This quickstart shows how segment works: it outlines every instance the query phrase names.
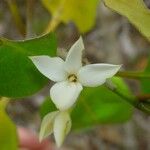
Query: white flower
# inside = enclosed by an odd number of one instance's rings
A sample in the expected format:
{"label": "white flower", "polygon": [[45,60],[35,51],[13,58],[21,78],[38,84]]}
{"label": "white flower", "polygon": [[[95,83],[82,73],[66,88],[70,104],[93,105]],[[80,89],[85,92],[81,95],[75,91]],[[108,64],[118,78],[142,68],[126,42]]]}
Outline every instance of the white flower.
{"label": "white flower", "polygon": [[66,136],[69,132],[71,128],[71,121],[70,114],[66,111],[60,112],[62,111],[55,111],[50,113],[45,116],[42,122],[39,136],[39,140],[41,141],[45,138],[49,136],[50,134],[54,133],[55,140],[58,147],[60,147],[62,144]]}
{"label": "white flower", "polygon": [[65,61],[58,57],[40,56],[34,56],[29,58],[33,61],[33,62],[39,71],[48,78],[58,83],[54,84],[50,90],[50,95],[52,100],[58,109],[63,110],[65,110],[73,106],[83,88],[82,86],[93,87],[101,85],[105,82],[107,78],[110,78],[115,75],[118,70],[120,69],[121,65],[106,64],[100,63],[102,64],[92,64],[84,66],[82,66],[82,51],[84,48],[83,42],[81,36],[77,42],[73,45],[69,51]]}

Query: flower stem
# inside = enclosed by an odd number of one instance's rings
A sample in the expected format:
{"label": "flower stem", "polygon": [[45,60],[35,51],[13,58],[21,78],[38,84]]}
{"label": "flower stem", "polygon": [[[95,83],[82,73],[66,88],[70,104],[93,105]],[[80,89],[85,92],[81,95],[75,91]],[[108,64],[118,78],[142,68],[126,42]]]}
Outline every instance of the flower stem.
{"label": "flower stem", "polygon": [[35,0],[27,0],[26,3],[27,7],[26,8],[26,38],[30,38],[34,36],[33,27],[32,28],[33,20],[33,16],[34,8]]}

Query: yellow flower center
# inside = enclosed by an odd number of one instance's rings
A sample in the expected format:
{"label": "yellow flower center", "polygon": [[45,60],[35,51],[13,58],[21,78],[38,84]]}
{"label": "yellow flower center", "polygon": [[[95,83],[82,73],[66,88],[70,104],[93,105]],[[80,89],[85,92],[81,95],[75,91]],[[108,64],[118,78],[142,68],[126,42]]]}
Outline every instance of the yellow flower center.
{"label": "yellow flower center", "polygon": [[68,80],[71,82],[77,82],[77,76],[73,74],[72,74],[68,76]]}

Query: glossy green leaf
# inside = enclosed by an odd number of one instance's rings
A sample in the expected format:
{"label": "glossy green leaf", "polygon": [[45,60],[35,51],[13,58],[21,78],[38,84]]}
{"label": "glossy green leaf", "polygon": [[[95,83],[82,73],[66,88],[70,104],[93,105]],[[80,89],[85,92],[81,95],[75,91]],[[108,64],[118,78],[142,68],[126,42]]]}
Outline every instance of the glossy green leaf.
{"label": "glossy green leaf", "polygon": [[18,140],[17,136],[16,127],[12,121],[10,119],[4,110],[5,109],[1,107],[1,103],[2,103],[0,100],[0,149],[3,150],[18,150]]}
{"label": "glossy green leaf", "polygon": [[[122,98],[111,91],[107,88],[103,86],[99,86],[101,87],[91,88],[84,88],[84,89],[81,94],[76,105],[73,110],[72,115],[72,124],[74,129],[89,127],[104,123],[121,123],[127,121],[132,115],[133,107],[126,102]],[[47,99],[43,104],[41,107],[41,113],[42,117],[48,113],[48,112],[56,110],[50,99]],[[124,82],[119,78],[115,78],[114,77],[113,82],[117,87],[120,91],[125,92],[125,93],[130,95],[132,93],[130,93],[128,88]]]}
{"label": "glossy green leaf", "polygon": [[94,24],[95,23],[96,15],[96,9],[98,5],[99,1],[100,0],[68,0],[70,1],[64,0],[42,0],[42,2],[44,5],[52,15],[54,18],[54,16],[56,17],[61,16],[59,17],[62,22],[67,23],[70,21],[73,21],[76,25],[79,28],[80,32],[86,32],[90,30]]}
{"label": "glossy green leaf", "polygon": [[11,98],[18,97],[23,97],[31,95],[35,93],[41,89],[43,87],[44,87],[48,80],[48,79],[41,74],[36,68],[28,57],[29,56],[41,55],[45,55],[54,56],[56,52],[56,40],[53,34],[49,34],[44,36],[37,38],[24,41],[12,41],[5,39],[1,38],[0,41],[0,96],[13,97]]}
{"label": "glossy green leaf", "polygon": [[128,18],[128,19],[142,34],[150,40],[150,11],[146,6],[143,0],[112,0],[104,0],[105,3],[107,7],[108,7],[122,15]]}

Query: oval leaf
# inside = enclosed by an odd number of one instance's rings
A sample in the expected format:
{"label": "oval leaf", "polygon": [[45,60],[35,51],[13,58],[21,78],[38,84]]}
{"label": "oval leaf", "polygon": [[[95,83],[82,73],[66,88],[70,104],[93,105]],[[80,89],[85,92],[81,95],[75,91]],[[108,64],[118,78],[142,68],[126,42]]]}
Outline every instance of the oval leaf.
{"label": "oval leaf", "polygon": [[29,96],[35,93],[39,90],[47,83],[48,79],[43,76],[35,67],[34,65],[28,57],[28,56],[41,55],[45,55],[54,56],[56,52],[56,42],[55,38],[53,34],[50,34],[34,39],[23,41],[12,41],[5,39],[0,39],[1,43],[0,44],[0,96],[12,97],[12,98]]}

